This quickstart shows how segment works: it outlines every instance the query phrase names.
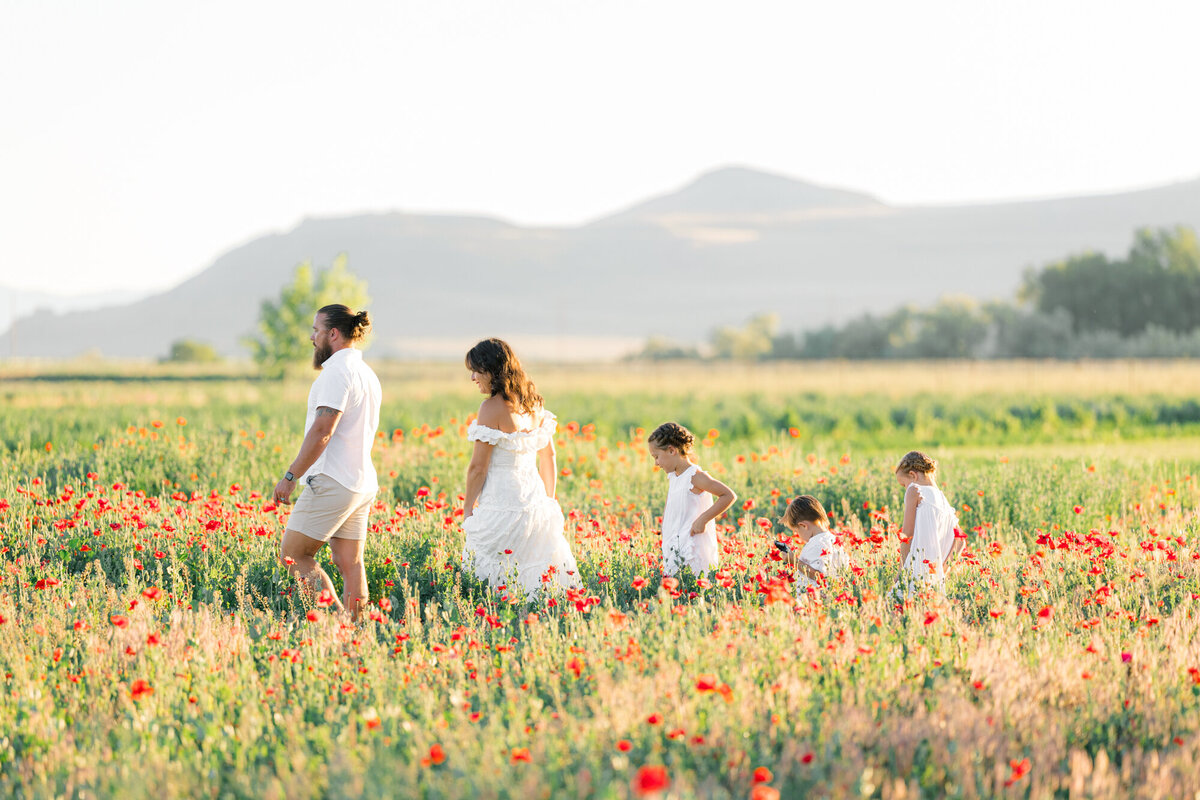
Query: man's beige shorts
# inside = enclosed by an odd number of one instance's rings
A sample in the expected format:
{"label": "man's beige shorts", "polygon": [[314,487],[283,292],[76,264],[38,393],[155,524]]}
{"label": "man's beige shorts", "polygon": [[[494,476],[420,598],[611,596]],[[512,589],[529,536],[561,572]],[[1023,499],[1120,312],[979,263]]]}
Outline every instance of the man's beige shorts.
{"label": "man's beige shorts", "polygon": [[296,531],[315,540],[325,542],[332,538],[362,540],[366,538],[369,513],[375,494],[354,493],[326,475],[318,474],[309,477],[289,516],[287,529]]}

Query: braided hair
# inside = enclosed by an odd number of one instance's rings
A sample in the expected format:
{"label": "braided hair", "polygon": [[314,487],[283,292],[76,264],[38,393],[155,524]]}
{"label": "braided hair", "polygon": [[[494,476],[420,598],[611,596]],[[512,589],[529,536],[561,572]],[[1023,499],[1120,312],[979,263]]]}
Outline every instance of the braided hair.
{"label": "braided hair", "polygon": [[648,442],[662,449],[673,446],[682,455],[688,455],[694,450],[695,436],[686,428],[674,422],[666,422],[657,427],[648,438]]}

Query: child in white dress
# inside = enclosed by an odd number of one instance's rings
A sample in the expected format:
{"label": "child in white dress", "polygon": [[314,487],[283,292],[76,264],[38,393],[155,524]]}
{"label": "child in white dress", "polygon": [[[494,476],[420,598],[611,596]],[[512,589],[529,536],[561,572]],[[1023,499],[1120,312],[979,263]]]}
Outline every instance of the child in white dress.
{"label": "child in white dress", "polygon": [[955,510],[933,480],[937,463],[923,452],[911,451],[902,458],[895,471],[898,482],[905,488],[904,507],[900,553],[902,568],[900,580],[896,588],[898,597],[905,598],[924,590],[944,591],[945,569],[962,548],[966,540],[957,537],[958,519]]}
{"label": "child in white dress", "polygon": [[663,574],[674,576],[686,565],[698,577],[719,566],[719,556],[714,520],[727,510],[737,498],[731,489],[702,470],[693,461],[694,435],[681,425],[669,421],[658,427],[648,438],[649,450],[656,466],[667,473],[669,484],[662,522]]}
{"label": "child in white dress", "polygon": [[[820,592],[827,578],[834,577],[849,567],[849,558],[830,530],[827,513],[820,502],[813,496],[804,495],[795,498],[787,508],[780,522],[795,536],[792,544],[777,543],[777,547],[783,551],[788,562],[796,568],[795,588],[798,601],[805,601]],[[795,540],[799,540],[801,547],[796,547]]]}

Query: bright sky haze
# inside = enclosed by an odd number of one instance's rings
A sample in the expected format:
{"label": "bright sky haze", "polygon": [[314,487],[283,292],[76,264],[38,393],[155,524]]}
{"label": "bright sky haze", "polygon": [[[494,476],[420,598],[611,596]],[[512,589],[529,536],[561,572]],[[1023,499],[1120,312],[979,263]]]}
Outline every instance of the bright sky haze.
{"label": "bright sky haze", "polygon": [[1113,2],[923,0],[870,2],[463,0],[444,2],[171,2],[6,0],[0,12],[0,216],[0,285],[63,294],[167,289],[207,266],[220,253],[255,236],[292,227],[304,217],[390,210],[489,214],[522,224],[575,225],[684,184],[707,169],[734,163],[873,194],[894,205],[935,204],[1108,192],[1200,177],[1194,55],[1200,8],[1194,0]]}

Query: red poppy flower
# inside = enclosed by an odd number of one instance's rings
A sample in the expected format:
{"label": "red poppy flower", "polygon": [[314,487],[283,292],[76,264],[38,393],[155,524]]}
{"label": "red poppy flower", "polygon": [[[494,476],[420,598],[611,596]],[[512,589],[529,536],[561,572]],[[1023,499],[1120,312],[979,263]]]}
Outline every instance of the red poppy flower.
{"label": "red poppy flower", "polygon": [[648,765],[640,767],[632,782],[632,790],[636,796],[642,797],[662,792],[669,788],[671,783],[666,768],[660,765]]}
{"label": "red poppy flower", "polygon": [[772,772],[767,767],[760,766],[755,769],[753,775],[753,782],[757,784],[770,782],[774,777]]}
{"label": "red poppy flower", "polygon": [[134,701],[140,701],[154,693],[154,688],[150,686],[146,680],[142,679],[138,679],[133,682],[130,689],[131,696]]}

